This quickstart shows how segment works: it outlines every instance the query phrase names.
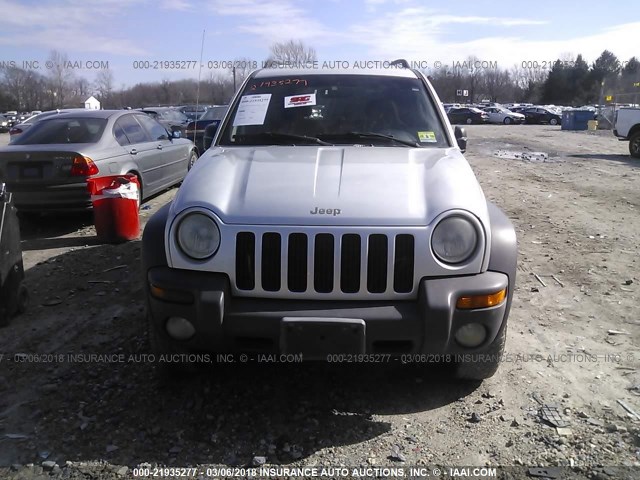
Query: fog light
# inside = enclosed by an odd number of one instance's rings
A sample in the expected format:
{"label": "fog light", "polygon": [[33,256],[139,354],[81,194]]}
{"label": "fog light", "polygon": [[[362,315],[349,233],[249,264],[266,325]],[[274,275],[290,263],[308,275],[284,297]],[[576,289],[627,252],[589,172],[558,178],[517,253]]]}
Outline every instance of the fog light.
{"label": "fog light", "polygon": [[469,348],[476,347],[484,342],[486,335],[486,330],[484,325],[476,323],[468,323],[458,329],[455,334],[455,339],[461,346]]}
{"label": "fog light", "polygon": [[195,328],[191,322],[184,318],[180,317],[170,317],[166,323],[166,329],[169,335],[174,338],[178,340],[186,340],[192,337],[195,333]]}

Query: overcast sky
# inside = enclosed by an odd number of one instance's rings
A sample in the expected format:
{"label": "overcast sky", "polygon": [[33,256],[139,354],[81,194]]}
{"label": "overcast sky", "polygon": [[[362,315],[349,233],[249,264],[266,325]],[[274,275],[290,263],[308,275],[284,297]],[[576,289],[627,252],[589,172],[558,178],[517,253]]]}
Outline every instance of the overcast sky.
{"label": "overcast sky", "polygon": [[[41,74],[46,72],[45,62],[51,49],[56,49],[83,66],[76,72],[91,80],[95,73],[84,68],[86,60],[108,62],[118,87],[143,81],[208,76],[214,64],[244,57],[260,62],[267,57],[271,43],[297,39],[316,49],[319,60],[348,62],[405,58],[426,65],[449,65],[473,55],[507,69],[525,62],[548,62],[558,58],[566,59],[581,53],[590,63],[606,48],[623,60],[640,55],[640,2],[636,0],[617,1],[610,6],[587,2],[477,0],[473,1],[363,0],[356,1],[310,0],[0,0],[0,62],[38,61]],[[186,70],[144,68],[142,61],[193,61]],[[203,64],[199,61],[204,30]]]}

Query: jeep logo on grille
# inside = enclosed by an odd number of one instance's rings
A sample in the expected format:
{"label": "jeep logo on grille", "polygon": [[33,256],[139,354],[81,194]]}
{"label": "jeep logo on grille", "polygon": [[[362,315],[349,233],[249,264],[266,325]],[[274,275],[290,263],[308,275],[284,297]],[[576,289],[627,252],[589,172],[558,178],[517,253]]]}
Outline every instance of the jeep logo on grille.
{"label": "jeep logo on grille", "polygon": [[330,215],[334,216],[342,214],[341,213],[341,209],[323,209],[316,207],[315,208],[315,209],[310,211],[310,214],[315,215]]}

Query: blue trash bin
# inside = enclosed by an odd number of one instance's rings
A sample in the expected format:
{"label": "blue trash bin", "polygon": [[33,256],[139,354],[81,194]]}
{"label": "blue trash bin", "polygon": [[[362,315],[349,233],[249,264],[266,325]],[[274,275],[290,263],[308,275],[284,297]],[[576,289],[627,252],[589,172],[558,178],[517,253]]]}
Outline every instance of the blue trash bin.
{"label": "blue trash bin", "polygon": [[575,123],[576,119],[575,110],[566,110],[562,112],[561,130],[576,130]]}

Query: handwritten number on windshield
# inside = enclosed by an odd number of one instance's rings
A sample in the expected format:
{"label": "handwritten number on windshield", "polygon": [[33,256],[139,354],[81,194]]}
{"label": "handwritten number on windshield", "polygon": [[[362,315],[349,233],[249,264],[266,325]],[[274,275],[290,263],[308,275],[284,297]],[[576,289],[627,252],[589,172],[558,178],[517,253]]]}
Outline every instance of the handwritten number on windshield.
{"label": "handwritten number on windshield", "polygon": [[255,83],[251,85],[250,90],[254,91],[259,88],[267,88],[280,86],[293,85],[297,85],[308,86],[308,81],[305,79],[281,79],[279,80],[262,81],[258,84]]}

